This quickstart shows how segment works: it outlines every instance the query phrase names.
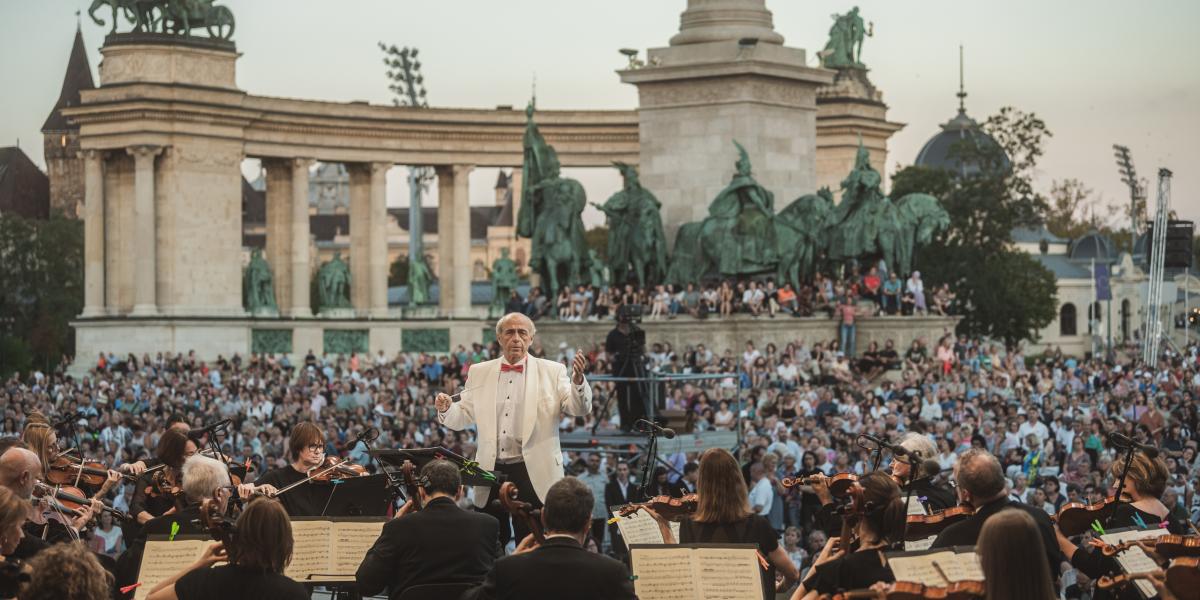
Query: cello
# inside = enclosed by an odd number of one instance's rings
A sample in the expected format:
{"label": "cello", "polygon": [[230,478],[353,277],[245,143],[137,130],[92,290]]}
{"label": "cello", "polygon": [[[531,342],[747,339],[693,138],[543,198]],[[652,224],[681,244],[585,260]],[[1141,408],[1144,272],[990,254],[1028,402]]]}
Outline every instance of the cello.
{"label": "cello", "polygon": [[540,518],[540,510],[535,508],[529,503],[518,499],[519,490],[513,482],[504,482],[499,488],[499,499],[503,507],[515,518],[521,518],[531,532],[538,545],[545,544],[545,538]]}
{"label": "cello", "polygon": [[401,477],[406,496],[413,505],[412,510],[418,511],[423,508],[419,490],[426,482],[425,478],[416,474],[416,467],[411,461],[405,460],[401,468]]}

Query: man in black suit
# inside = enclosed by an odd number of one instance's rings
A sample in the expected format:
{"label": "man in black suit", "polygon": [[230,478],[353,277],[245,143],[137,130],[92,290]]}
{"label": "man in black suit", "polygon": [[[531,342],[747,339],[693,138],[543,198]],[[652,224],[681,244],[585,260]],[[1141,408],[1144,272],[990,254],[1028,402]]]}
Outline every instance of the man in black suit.
{"label": "man in black suit", "polygon": [[461,479],[456,465],[445,460],[435,460],[426,464],[420,472],[425,481],[418,491],[423,509],[415,510],[415,503],[410,500],[401,511],[401,515],[387,523],[357,570],[356,581],[363,596],[375,596],[386,589],[390,599],[395,600],[408,588],[422,584],[461,583],[476,584],[482,581],[501,552],[498,542],[498,523],[496,519],[483,513],[462,510],[455,502],[462,497]]}
{"label": "man in black suit", "polygon": [[1058,577],[1063,558],[1048,514],[1040,508],[1009,500],[1003,469],[996,458],[983,449],[970,449],[961,455],[954,470],[959,496],[962,504],[974,507],[976,513],[966,519],[945,528],[933,542],[932,547],[975,546],[985,520],[1005,509],[1021,510],[1030,514],[1037,525],[1042,538],[1052,577]]}
{"label": "man in black suit", "polygon": [[[618,462],[614,477],[605,487],[605,503],[608,508],[639,501],[637,486],[631,478],[629,464],[624,462]],[[619,558],[623,558],[626,553],[626,546],[616,524],[610,524],[609,529],[612,551]]]}
{"label": "man in black suit", "polygon": [[513,555],[498,560],[482,585],[465,595],[464,599],[485,600],[557,600],[570,597],[574,600],[636,600],[629,570],[620,562],[609,557],[589,552],[582,547],[589,533],[594,499],[588,486],[574,477],[566,477],[550,486],[541,515],[547,541],[539,547],[530,535],[523,540]]}
{"label": "man in black suit", "polygon": [[683,469],[683,476],[675,483],[671,485],[671,497],[681,497],[690,494],[695,493],[699,467],[696,462],[688,462]]}

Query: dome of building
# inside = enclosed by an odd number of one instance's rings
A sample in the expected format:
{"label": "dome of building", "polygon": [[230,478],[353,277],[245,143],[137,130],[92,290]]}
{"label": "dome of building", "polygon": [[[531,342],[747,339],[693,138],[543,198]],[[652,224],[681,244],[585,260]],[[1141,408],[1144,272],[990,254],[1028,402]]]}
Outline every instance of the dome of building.
{"label": "dome of building", "polygon": [[966,93],[962,81],[962,50],[960,46],[960,91],[956,94],[959,99],[959,107],[957,115],[941,126],[942,130],[927,141],[918,154],[914,162],[916,166],[948,170],[961,177],[980,172],[980,166],[974,162],[961,160],[956,154],[956,145],[964,143],[974,143],[981,151],[988,152],[994,150],[999,153],[1001,162],[1000,167],[1002,171],[1007,171],[1012,167],[1009,158],[995,139],[985,132],[976,121],[967,115],[965,108]]}
{"label": "dome of building", "polygon": [[1073,241],[1070,246],[1069,255],[1071,260],[1089,261],[1093,259],[1102,262],[1109,262],[1114,261],[1118,258],[1119,252],[1114,242],[1107,236],[1093,230]]}

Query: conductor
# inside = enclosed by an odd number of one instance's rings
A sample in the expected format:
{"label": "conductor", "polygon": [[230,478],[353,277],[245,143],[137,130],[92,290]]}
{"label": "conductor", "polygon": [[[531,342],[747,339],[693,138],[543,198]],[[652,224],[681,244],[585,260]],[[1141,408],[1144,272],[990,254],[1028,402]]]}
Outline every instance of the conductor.
{"label": "conductor", "polygon": [[[522,313],[509,313],[497,321],[496,333],[503,357],[470,366],[459,402],[442,392],[434,400],[440,423],[452,430],[462,430],[476,424],[478,436],[475,461],[484,469],[497,471],[516,484],[520,499],[540,508],[550,487],[564,476],[563,460],[558,431],[561,413],[576,417],[588,415],[592,406],[592,392],[584,377],[588,359],[581,353],[575,355],[569,377],[566,366],[556,362],[529,356],[528,349],[536,332],[533,322]],[[502,507],[492,505],[498,494],[498,487],[477,486],[474,490],[475,507],[498,518],[500,543],[505,545],[509,538],[508,515]],[[525,525],[518,521],[513,526],[518,542],[529,533]]]}

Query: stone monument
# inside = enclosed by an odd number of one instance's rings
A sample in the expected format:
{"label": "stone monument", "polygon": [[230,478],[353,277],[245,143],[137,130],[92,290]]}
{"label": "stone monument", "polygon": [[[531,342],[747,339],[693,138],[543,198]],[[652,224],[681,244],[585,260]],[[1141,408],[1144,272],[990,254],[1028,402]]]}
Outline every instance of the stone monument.
{"label": "stone monument", "polygon": [[707,215],[699,198],[713,198],[727,183],[729,139],[735,137],[758,162],[756,178],[763,186],[788,199],[817,188],[816,158],[817,88],[833,81],[834,72],[809,65],[805,50],[784,46],[784,38],[773,29],[772,17],[763,0],[688,0],[678,32],[666,47],[649,49],[646,66],[618,71],[622,81],[637,86],[639,95],[640,169],[642,184],[653,190],[663,205],[663,219],[670,244],[680,223],[699,221]]}

